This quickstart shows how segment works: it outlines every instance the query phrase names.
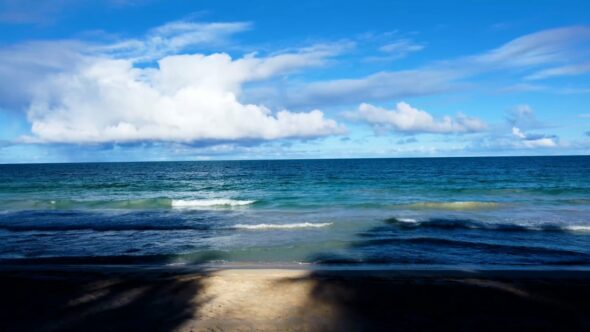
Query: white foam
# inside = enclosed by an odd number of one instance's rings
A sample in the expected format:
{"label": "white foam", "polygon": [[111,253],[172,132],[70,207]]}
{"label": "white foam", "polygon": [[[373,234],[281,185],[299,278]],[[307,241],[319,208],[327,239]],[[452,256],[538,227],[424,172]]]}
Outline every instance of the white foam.
{"label": "white foam", "polygon": [[417,223],[419,222],[415,219],[411,218],[395,218],[396,221],[404,223]]}
{"label": "white foam", "polygon": [[568,230],[576,232],[590,232],[590,225],[573,225],[564,227],[567,231]]}
{"label": "white foam", "polygon": [[280,229],[287,229],[310,228],[319,228],[326,227],[332,225],[332,223],[312,223],[307,222],[303,223],[278,224],[251,224],[253,225],[245,224],[238,224],[233,227],[239,229],[257,230]]}
{"label": "white foam", "polygon": [[251,204],[255,202],[254,200],[243,200],[221,199],[202,199],[198,200],[172,200],[172,207],[181,208],[198,208],[220,206],[242,206]]}

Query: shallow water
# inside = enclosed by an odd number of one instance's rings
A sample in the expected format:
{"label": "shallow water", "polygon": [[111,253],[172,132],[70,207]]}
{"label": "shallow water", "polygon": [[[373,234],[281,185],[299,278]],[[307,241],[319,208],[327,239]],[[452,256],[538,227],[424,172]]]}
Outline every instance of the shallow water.
{"label": "shallow water", "polygon": [[0,260],[7,262],[18,261],[177,264],[218,263],[292,263],[442,266],[448,265],[542,267],[590,266],[590,157],[505,157],[493,158],[358,159],[352,160],[235,161],[0,165]]}

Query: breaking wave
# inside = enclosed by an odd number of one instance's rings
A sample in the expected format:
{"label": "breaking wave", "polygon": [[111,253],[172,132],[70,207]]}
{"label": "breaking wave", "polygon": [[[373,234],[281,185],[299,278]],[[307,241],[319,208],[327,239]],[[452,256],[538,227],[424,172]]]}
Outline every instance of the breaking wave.
{"label": "breaking wave", "polygon": [[332,225],[332,223],[312,223],[307,222],[303,223],[278,224],[238,224],[233,227],[237,229],[258,230],[262,230],[283,229],[290,229],[313,228],[318,228],[327,227]]}
{"label": "breaking wave", "polygon": [[172,200],[171,205],[175,208],[201,208],[205,207],[226,206],[239,206],[250,205],[256,202],[253,200],[244,200],[222,199],[200,199],[198,200]]}
{"label": "breaking wave", "polygon": [[455,229],[477,229],[501,231],[534,231],[557,232],[590,232],[590,225],[561,225],[549,223],[535,224],[501,223],[486,223],[468,219],[458,219],[436,218],[421,220],[410,218],[389,218],[384,221],[402,228],[420,228]]}

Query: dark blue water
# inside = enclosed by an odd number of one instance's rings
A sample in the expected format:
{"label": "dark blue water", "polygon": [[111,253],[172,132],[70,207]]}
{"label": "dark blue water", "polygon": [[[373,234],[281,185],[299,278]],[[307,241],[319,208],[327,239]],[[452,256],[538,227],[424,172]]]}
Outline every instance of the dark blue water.
{"label": "dark blue water", "polygon": [[566,267],[590,267],[590,157],[508,157],[504,158],[456,158],[179,162],[0,165],[0,262],[165,264],[294,263],[391,266]]}

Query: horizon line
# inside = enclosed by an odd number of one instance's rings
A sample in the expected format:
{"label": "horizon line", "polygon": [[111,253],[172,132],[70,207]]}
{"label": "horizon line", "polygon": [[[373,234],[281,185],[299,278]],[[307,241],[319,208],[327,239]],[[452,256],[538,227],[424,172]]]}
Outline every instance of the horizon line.
{"label": "horizon line", "polygon": [[410,157],[363,157],[321,158],[283,158],[271,159],[267,158],[257,159],[213,159],[191,160],[149,160],[127,161],[80,161],[58,162],[46,162],[0,163],[0,166],[21,165],[36,165],[69,164],[96,164],[119,163],[167,163],[190,162],[221,162],[244,161],[307,161],[330,160],[375,160],[398,159],[446,159],[485,158],[536,158],[559,157],[590,157],[590,154],[564,154],[562,155],[495,155],[473,156],[432,156]]}

